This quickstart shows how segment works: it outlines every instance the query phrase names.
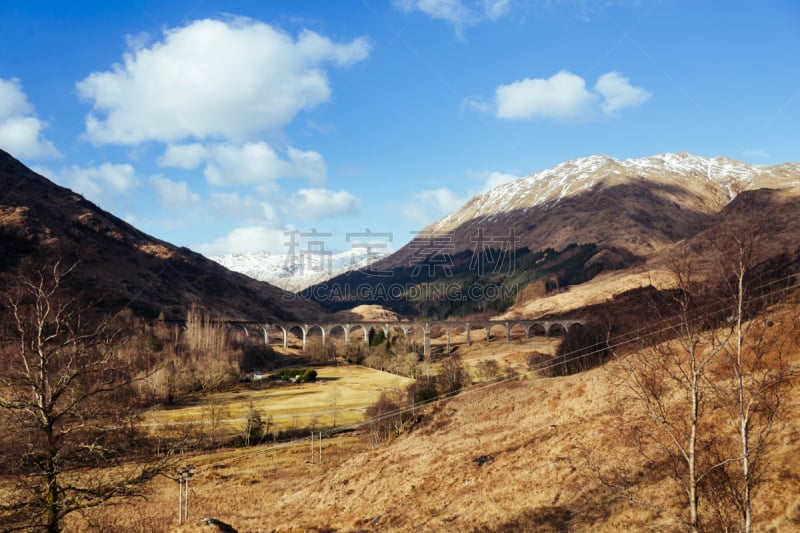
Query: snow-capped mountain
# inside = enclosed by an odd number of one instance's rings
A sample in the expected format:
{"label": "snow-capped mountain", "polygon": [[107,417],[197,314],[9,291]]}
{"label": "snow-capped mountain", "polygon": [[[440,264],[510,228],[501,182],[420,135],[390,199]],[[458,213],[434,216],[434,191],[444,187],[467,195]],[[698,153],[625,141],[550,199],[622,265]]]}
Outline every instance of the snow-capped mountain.
{"label": "snow-capped mountain", "polygon": [[330,278],[354,269],[364,268],[387,255],[383,249],[378,254],[375,250],[364,248],[356,248],[344,252],[334,253],[326,251],[295,255],[281,254],[274,254],[264,251],[248,253],[237,253],[212,257],[213,260],[227,268],[258,280],[267,282],[288,291],[297,292],[308,287],[325,281]]}
{"label": "snow-capped mountain", "polygon": [[561,249],[571,243],[592,243],[625,251],[643,257],[690,236],[706,225],[739,191],[767,188],[785,188],[800,185],[800,162],[771,166],[749,164],[722,157],[709,158],[679,152],[661,154],[639,159],[619,160],[608,156],[598,155],[572,160],[499,186],[472,198],[458,210],[427,227],[410,243],[380,264],[381,268],[408,265],[420,260],[421,250],[430,248],[430,236],[439,235],[437,242],[452,251],[473,250],[478,246],[503,247],[507,243],[517,247],[526,246],[533,250]]}
{"label": "snow-capped mountain", "polygon": [[521,208],[531,209],[540,206],[557,205],[560,200],[592,190],[603,189],[632,180],[648,181],[682,186],[690,190],[712,187],[717,193],[722,192],[725,203],[735,196],[737,190],[750,190],[765,187],[780,188],[793,185],[800,185],[800,163],[771,166],[749,164],[722,157],[710,158],[680,152],[661,154],[645,158],[620,160],[608,156],[598,155],[572,160],[499,186],[474,197],[456,212],[445,217],[429,227],[427,231],[447,231],[469,220],[481,217],[489,217]]}

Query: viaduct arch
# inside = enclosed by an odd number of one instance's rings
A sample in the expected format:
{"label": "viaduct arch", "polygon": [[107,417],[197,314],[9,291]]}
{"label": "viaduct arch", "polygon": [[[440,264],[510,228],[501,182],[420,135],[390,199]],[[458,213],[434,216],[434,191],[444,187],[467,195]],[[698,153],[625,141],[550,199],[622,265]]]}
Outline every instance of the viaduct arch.
{"label": "viaduct arch", "polygon": [[[302,340],[303,351],[306,351],[309,334],[315,330],[320,330],[324,344],[334,331],[341,330],[344,334],[345,342],[349,344],[351,332],[362,330],[365,343],[369,343],[369,333],[370,329],[381,330],[388,336],[391,330],[398,328],[406,336],[415,331],[414,327],[420,327],[423,334],[424,355],[429,356],[431,352],[431,332],[433,327],[437,326],[445,330],[447,349],[449,354],[451,343],[451,335],[456,330],[464,330],[468,347],[472,341],[472,335],[475,329],[482,330],[487,341],[491,341],[492,329],[502,328],[506,342],[510,342],[512,328],[520,326],[528,338],[543,330],[545,336],[550,336],[552,326],[567,332],[576,325],[585,326],[585,321],[574,319],[557,319],[555,320],[489,320],[467,321],[432,321],[419,323],[398,321],[390,322],[369,321],[329,322],[293,322],[252,325],[263,331],[265,344],[269,344],[269,334],[274,328],[282,332],[283,347],[287,349],[289,333],[294,330]],[[247,335],[247,325],[242,325]]]}

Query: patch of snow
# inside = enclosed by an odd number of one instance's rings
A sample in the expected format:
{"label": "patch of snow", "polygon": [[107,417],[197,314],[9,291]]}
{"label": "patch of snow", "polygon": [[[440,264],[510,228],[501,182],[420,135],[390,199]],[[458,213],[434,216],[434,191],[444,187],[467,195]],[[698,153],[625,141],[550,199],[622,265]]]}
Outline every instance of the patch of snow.
{"label": "patch of snow", "polygon": [[211,259],[232,271],[238,272],[260,281],[264,281],[291,292],[299,291],[348,271],[367,267],[372,263],[387,256],[390,252],[382,249],[379,254],[372,250],[354,248],[346,252],[302,255],[274,254],[264,251],[248,253],[237,253],[211,257]]}
{"label": "patch of snow", "polygon": [[555,205],[565,198],[586,192],[609,176],[618,176],[617,181],[626,177],[659,182],[678,182],[698,184],[704,181],[732,198],[737,190],[757,188],[768,178],[779,179],[782,186],[797,185],[798,179],[789,179],[800,170],[800,164],[786,164],[772,167],[745,163],[722,157],[708,158],[683,152],[659,154],[644,158],[620,160],[604,155],[595,155],[568,161],[496,187],[476,196],[457,211],[446,216],[425,230],[432,233],[450,231],[471,220],[481,218],[490,220],[500,213]]}

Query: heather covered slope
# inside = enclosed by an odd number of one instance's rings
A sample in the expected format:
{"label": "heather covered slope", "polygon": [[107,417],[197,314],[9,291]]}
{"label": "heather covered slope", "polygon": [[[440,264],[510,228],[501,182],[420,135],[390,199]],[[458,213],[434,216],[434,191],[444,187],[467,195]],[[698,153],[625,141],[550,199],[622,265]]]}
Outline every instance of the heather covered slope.
{"label": "heather covered slope", "polygon": [[238,320],[286,319],[317,316],[321,311],[312,304],[273,286],[230,271],[197,253],[151,237],[68,189],[59,186],[30,170],[8,154],[0,152],[0,275],[9,276],[60,256],[81,261],[76,287],[85,297],[100,301],[112,311],[127,307],[139,314],[156,318],[162,311],[165,319],[181,319],[192,304],[211,310],[218,318]]}
{"label": "heather covered slope", "polygon": [[[604,531],[685,531],[675,517],[656,511],[649,503],[681,512],[681,493],[659,463],[650,463],[639,453],[630,422],[640,413],[620,379],[627,361],[623,358],[577,375],[552,378],[529,375],[522,379],[475,386],[450,399],[417,411],[398,437],[372,450],[348,437],[326,441],[323,464],[309,464],[308,440],[293,446],[264,446],[235,457],[229,451],[189,459],[200,466],[192,487],[193,517],[212,516],[243,531],[469,531]],[[764,482],[754,496],[754,525],[756,531],[793,531],[800,526],[800,500],[797,483],[800,466],[794,458],[798,452],[800,395],[796,377],[783,398],[784,417],[777,426],[766,456]],[[195,531],[197,522],[177,527],[171,503],[176,494],[174,481],[165,480],[154,487],[147,500],[115,509],[113,519],[115,524],[143,523],[142,516],[151,517],[170,531]],[[774,336],[798,330],[797,296],[767,311]],[[786,355],[795,372],[800,368],[800,352],[795,345]],[[615,469],[622,475],[615,478],[599,478],[597,468],[606,474]],[[609,481],[633,488],[631,499]]]}
{"label": "heather covered slope", "polygon": [[[531,379],[471,390],[426,412],[407,431],[389,445],[356,457],[277,499],[275,507],[288,510],[302,504],[319,511],[318,519],[286,516],[271,523],[282,527],[311,524],[349,531],[372,527],[400,531],[605,531],[682,530],[675,518],[641,503],[648,502],[681,512],[681,492],[662,467],[639,454],[632,422],[641,407],[634,402],[623,378],[629,361],[624,357],[597,369],[568,377]],[[755,493],[754,516],[756,531],[789,531],[799,527],[797,480],[800,466],[793,458],[798,450],[800,396],[796,376],[792,379],[795,386],[785,391],[782,421],[777,425],[765,457],[764,482]],[[784,335],[798,337],[797,299],[771,308],[766,314],[774,324],[769,331],[777,341]],[[800,369],[800,352],[795,344],[786,354],[790,367]],[[714,419],[719,429],[725,427],[721,410],[704,414]],[[613,483],[633,487],[634,502]],[[481,466],[475,459],[489,457]]]}
{"label": "heather covered slope", "polygon": [[721,266],[714,260],[713,243],[715,238],[735,228],[745,232],[754,232],[757,237],[750,262],[787,274],[798,273],[800,267],[800,186],[780,189],[762,189],[743,192],[716,214],[711,217],[705,227],[690,237],[649,256],[646,260],[625,269],[605,269],[589,282],[569,287],[565,290],[537,298],[520,298],[498,318],[537,317],[571,311],[604,302],[615,295],[641,287],[652,285],[663,290],[671,285],[668,269],[679,257],[691,257],[699,274],[711,275]]}

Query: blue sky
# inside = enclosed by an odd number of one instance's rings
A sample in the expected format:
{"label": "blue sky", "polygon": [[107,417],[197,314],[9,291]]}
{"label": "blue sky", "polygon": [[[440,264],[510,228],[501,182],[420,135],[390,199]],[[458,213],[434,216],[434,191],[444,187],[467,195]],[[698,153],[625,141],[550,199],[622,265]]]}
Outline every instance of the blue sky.
{"label": "blue sky", "polygon": [[1,0],[0,13],[0,146],[52,180],[71,188],[152,235],[208,255],[258,250],[286,253],[287,231],[322,232],[326,249],[347,250],[347,233],[391,233],[395,250],[423,228],[486,188],[575,158],[601,153],[624,159],[678,150],[763,164],[800,160],[800,3],[793,0],[738,1],[670,0],[410,0],[272,1],[162,0],[75,1]]}

